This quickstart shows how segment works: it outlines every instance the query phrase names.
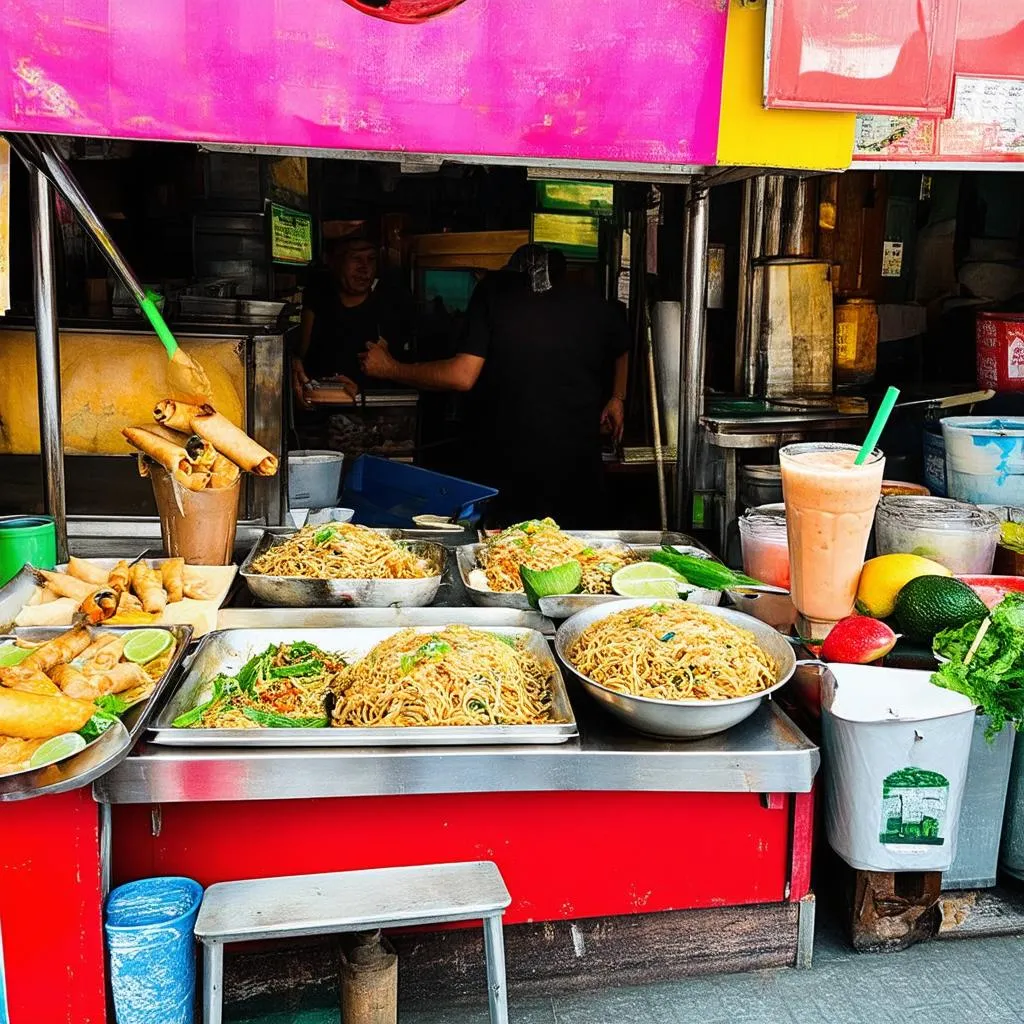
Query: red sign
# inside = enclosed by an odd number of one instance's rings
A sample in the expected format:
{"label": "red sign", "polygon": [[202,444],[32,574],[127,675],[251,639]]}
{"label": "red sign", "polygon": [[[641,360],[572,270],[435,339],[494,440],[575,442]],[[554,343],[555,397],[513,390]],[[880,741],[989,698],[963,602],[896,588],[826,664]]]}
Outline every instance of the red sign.
{"label": "red sign", "polygon": [[904,114],[946,114],[949,105],[959,0],[846,0],[824,3],[819,0],[768,0],[767,60],[765,98],[766,106]]}

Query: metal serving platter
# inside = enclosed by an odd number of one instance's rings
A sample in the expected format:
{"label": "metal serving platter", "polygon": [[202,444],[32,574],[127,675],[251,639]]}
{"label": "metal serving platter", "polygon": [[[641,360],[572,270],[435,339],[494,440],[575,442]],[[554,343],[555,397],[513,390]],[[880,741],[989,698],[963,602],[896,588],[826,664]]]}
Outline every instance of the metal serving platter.
{"label": "metal serving platter", "polygon": [[[129,708],[118,723],[77,754],[51,765],[10,775],[0,775],[0,802],[15,800],[76,789],[89,784],[121,762],[128,754],[147,725],[182,661],[192,634],[192,626],[170,625],[158,627],[173,633],[176,643],[175,653],[166,671],[156,683],[150,696]],[[0,636],[0,641],[18,638],[38,643],[62,635],[68,628],[28,627],[14,630]],[[111,627],[95,626],[89,628],[93,634],[130,632],[136,627]]]}
{"label": "metal serving platter", "polygon": [[362,580],[342,579],[312,579],[296,577],[271,576],[253,572],[253,561],[276,544],[299,531],[265,531],[250,551],[239,571],[253,596],[267,605],[289,607],[361,607],[384,608],[393,606],[422,607],[432,603],[440,586],[446,565],[446,549],[440,544],[427,541],[402,541],[400,531],[386,530],[377,531],[402,544],[415,554],[427,559],[435,570],[434,574],[426,578],[405,580],[381,579]]}
{"label": "metal serving platter", "polygon": [[[710,552],[692,538],[680,533],[653,531],[564,531],[569,535],[588,541],[595,547],[625,546],[641,556],[659,549],[666,544],[678,547],[681,552],[704,557],[713,557]],[[473,603],[480,606],[529,610],[531,606],[524,592],[503,593],[483,590],[470,585],[470,573],[479,567],[477,561],[480,551],[487,546],[483,542],[456,547],[456,561],[463,585]],[[542,614],[556,620],[562,620],[586,609],[621,599],[618,595],[571,594],[542,598],[539,603]],[[688,599],[693,603],[716,605],[721,599],[720,591],[694,590]]]}
{"label": "metal serving platter", "polygon": [[795,651],[785,637],[763,622],[730,608],[706,607],[706,611],[752,633],[758,645],[772,657],[777,667],[776,682],[766,689],[748,696],[715,701],[701,700],[673,701],[635,696],[610,689],[576,670],[568,657],[568,650],[587,627],[619,611],[660,603],[650,599],[621,600],[584,611],[565,622],[557,631],[555,644],[558,657],[583,688],[608,711],[627,725],[649,735],[686,739],[699,738],[725,731],[752,715],[766,697],[789,681],[797,666]]}
{"label": "metal serving platter", "polygon": [[[185,675],[153,723],[150,739],[155,743],[178,746],[323,747],[434,746],[493,744],[558,744],[578,736],[577,726],[558,666],[544,637],[537,631],[522,628],[494,626],[488,631],[505,636],[527,636],[527,647],[548,669],[555,713],[566,721],[541,725],[500,726],[353,727],[301,729],[204,729],[174,728],[172,720],[197,704],[207,683],[219,674],[234,674],[251,657],[271,644],[306,640],[329,652],[338,652],[353,658],[362,656],[398,630],[391,628],[307,629],[246,629],[212,632],[202,639]],[[458,623],[458,614],[448,616],[448,623]],[[432,627],[419,627],[419,632],[429,634]]]}

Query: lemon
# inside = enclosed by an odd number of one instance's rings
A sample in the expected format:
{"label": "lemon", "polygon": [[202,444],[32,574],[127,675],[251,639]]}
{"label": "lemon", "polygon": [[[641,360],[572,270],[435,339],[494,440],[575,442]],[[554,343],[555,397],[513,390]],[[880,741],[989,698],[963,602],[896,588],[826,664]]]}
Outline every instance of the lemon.
{"label": "lemon", "polygon": [[902,588],[911,580],[923,576],[938,576],[949,577],[953,575],[951,571],[939,563],[915,554],[887,554],[871,559],[864,564],[860,578],[857,594],[857,606],[860,611],[875,618],[886,618],[893,613],[897,596]]}
{"label": "lemon", "polygon": [[614,592],[620,596],[634,598],[661,598],[670,599],[679,597],[679,585],[686,582],[681,575],[667,566],[652,562],[641,562],[625,566],[614,574],[611,579],[611,585]]}

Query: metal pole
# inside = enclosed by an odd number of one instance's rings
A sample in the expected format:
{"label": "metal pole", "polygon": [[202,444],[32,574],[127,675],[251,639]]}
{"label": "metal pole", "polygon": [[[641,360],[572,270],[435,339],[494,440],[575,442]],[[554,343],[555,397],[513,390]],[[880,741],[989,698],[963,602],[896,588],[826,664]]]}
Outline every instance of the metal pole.
{"label": "metal pole", "polygon": [[56,527],[57,562],[62,563],[68,561],[60,381],[59,343],[54,262],[54,225],[52,189],[46,176],[30,166],[30,213],[34,271],[34,300],[40,444],[43,473],[43,492],[45,511],[54,518]]}
{"label": "metal pole", "polygon": [[690,519],[684,512],[687,489],[684,477],[685,455],[683,421],[685,414],[686,348],[686,323],[688,299],[687,283],[689,279],[690,232],[691,228],[689,210],[693,188],[687,185],[684,189],[684,200],[682,208],[681,243],[681,281],[679,330],[680,334],[677,413],[676,450],[673,485],[673,506],[672,510],[673,528],[679,530],[686,528]]}
{"label": "metal pole", "polygon": [[762,294],[754,288],[755,276],[751,265],[764,255],[765,209],[767,186],[767,175],[760,175],[753,181],[752,211],[750,225],[748,279],[745,293],[740,293],[740,300],[750,306],[746,315],[743,345],[745,358],[744,375],[744,389],[747,396],[752,398],[757,392],[758,347],[761,323]]}
{"label": "metal pole", "polygon": [[709,192],[706,187],[693,186],[687,206],[687,233],[686,274],[683,291],[685,301],[683,329],[679,447],[677,455],[678,490],[681,501],[676,514],[683,530],[691,529],[700,419],[703,413],[704,391],[707,255]]}
{"label": "metal pole", "polygon": [[747,343],[748,299],[750,268],[750,240],[752,213],[754,198],[754,180],[749,178],[744,181],[740,228],[738,263],[738,281],[734,357],[734,389],[737,394],[742,394],[745,386],[745,370],[747,362]]}

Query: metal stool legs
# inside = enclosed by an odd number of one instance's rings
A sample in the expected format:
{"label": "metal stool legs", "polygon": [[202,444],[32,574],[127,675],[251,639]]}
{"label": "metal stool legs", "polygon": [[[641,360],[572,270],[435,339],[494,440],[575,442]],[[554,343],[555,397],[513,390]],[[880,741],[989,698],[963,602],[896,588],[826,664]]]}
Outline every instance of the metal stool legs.
{"label": "metal stool legs", "polygon": [[501,914],[485,918],[483,922],[485,959],[488,985],[488,999],[491,1024],[508,1024],[507,994],[502,922]]}
{"label": "metal stool legs", "polygon": [[223,944],[216,942],[204,942],[203,1015],[204,1024],[222,1024],[223,996]]}

